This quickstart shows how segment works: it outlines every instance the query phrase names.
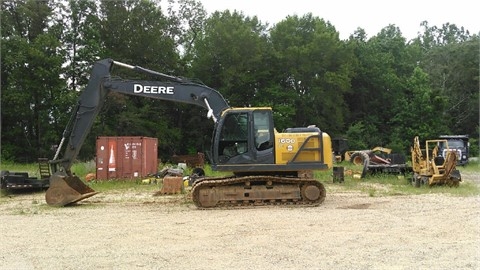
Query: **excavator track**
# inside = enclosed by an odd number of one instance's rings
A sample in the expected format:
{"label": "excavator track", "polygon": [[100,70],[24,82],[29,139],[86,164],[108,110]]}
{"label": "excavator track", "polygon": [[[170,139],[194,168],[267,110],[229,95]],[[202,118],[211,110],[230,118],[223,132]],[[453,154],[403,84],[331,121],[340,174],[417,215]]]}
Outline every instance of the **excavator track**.
{"label": "excavator track", "polygon": [[249,208],[263,206],[319,206],[325,199],[326,195],[326,191],[322,183],[314,179],[267,176],[251,176],[235,177],[208,178],[200,179],[195,182],[191,191],[194,204],[200,209],[223,208]]}

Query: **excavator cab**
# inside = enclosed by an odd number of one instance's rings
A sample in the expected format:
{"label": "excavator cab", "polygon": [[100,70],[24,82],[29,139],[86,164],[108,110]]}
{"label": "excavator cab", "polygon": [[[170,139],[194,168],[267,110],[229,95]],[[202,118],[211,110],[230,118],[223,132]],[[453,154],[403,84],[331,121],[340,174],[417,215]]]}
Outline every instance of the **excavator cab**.
{"label": "excavator cab", "polygon": [[272,112],[270,108],[265,108],[240,108],[227,109],[222,115],[218,123],[213,139],[213,164],[225,165],[230,164],[274,164],[274,154],[273,150],[274,142],[274,132]]}
{"label": "excavator cab", "polygon": [[274,126],[273,113],[271,107],[250,107],[246,108],[228,108],[223,111],[217,122],[212,139],[211,159],[212,169],[217,171],[232,172],[236,175],[270,174],[274,172],[278,174],[296,176],[302,171],[323,170],[331,168],[331,144],[329,135],[320,131],[318,127],[294,128],[287,129],[281,133],[277,132]]}

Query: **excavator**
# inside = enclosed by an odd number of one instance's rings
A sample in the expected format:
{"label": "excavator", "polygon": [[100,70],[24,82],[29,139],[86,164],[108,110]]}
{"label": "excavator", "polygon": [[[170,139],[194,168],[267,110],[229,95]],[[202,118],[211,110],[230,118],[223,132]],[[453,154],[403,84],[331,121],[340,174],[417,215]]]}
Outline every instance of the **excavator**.
{"label": "excavator", "polygon": [[[279,133],[274,126],[272,109],[268,107],[250,107],[240,108],[230,107],[228,103],[218,91],[198,82],[181,77],[177,77],[108,59],[103,59],[94,63],[87,86],[81,94],[68,123],[53,159],[49,161],[52,172],[49,187],[45,195],[47,204],[53,206],[66,206],[98,194],[71,171],[71,167],[92,127],[93,122],[101,110],[107,96],[111,92],[197,105],[206,109],[208,118],[212,119],[214,123],[211,147],[208,157],[213,170],[227,172],[225,177],[200,177],[192,184],[191,195],[195,206],[200,209],[213,208],[237,208],[275,205],[286,206],[318,206],[325,200],[326,190],[322,183],[314,178],[313,172],[332,169],[333,158],[331,137],[315,126],[288,128]],[[124,68],[156,78],[152,81],[123,79],[111,74],[113,67]]]}

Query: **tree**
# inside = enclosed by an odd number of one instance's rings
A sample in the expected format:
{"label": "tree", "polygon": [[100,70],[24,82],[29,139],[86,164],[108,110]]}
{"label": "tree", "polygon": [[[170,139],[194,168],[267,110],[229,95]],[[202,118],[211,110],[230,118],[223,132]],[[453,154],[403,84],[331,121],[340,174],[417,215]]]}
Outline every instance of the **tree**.
{"label": "tree", "polygon": [[183,57],[183,59],[186,63],[190,62],[193,56],[192,54],[193,44],[203,30],[205,21],[207,16],[207,13],[202,4],[194,0],[168,0],[169,6],[168,6],[169,36],[171,36],[175,42],[175,45]]}
{"label": "tree", "polygon": [[469,40],[458,43],[451,43],[444,45],[432,47],[425,55],[421,65],[431,77],[431,87],[446,98],[448,105],[442,113],[444,117],[444,121],[448,123],[450,133],[459,134],[468,134],[473,137],[478,137],[479,109],[479,93],[478,89],[479,81],[479,60],[478,53],[480,50],[480,40],[477,35]]}
{"label": "tree", "polygon": [[[343,96],[350,91],[350,81],[353,69],[350,60],[353,52],[340,41],[338,33],[331,24],[309,14],[302,17],[294,16],[289,16],[284,20],[273,27],[270,32],[270,38],[274,52],[275,62],[272,74],[273,79],[272,84],[278,84],[281,88],[278,92],[280,97],[273,101],[285,107],[294,109],[295,113],[291,124],[298,126],[304,126],[314,124],[334,134],[343,132],[348,114]],[[284,116],[288,116],[287,112]]]}
{"label": "tree", "polygon": [[[256,106],[262,103],[261,93],[265,88],[265,84],[268,83],[269,69],[265,57],[268,53],[266,34],[266,27],[255,17],[247,17],[237,11],[214,12],[205,22],[203,30],[196,35],[191,52],[191,66],[190,71],[191,77],[199,78],[205,84],[219,91],[228,101],[231,106],[242,107]],[[193,138],[200,138],[205,139],[211,135],[213,126],[210,120],[205,118],[206,111],[200,111],[196,108],[192,108],[200,118],[196,117],[191,120],[185,119],[190,127],[195,127],[197,132],[195,137],[191,129],[187,130],[188,135],[193,135]]]}
{"label": "tree", "polygon": [[417,67],[411,77],[407,82],[408,91],[401,97],[397,101],[398,105],[395,108],[394,115],[388,123],[394,128],[391,134],[393,144],[406,146],[410,145],[415,135],[421,138],[430,139],[436,138],[441,134],[448,132],[448,125],[442,113],[447,105],[446,99],[443,96],[431,89],[428,76],[421,68]]}
{"label": "tree", "polygon": [[81,91],[80,87],[87,83],[92,63],[98,59],[100,55],[103,55],[101,38],[98,26],[101,24],[97,5],[99,1],[81,1],[69,0],[67,6],[63,7],[66,12],[57,12],[58,16],[65,14],[61,19],[63,23],[64,27],[63,35],[62,39],[63,41],[66,59],[65,76],[69,84],[69,88],[74,91]]}
{"label": "tree", "polygon": [[447,23],[443,24],[440,28],[436,26],[429,26],[428,21],[424,21],[420,24],[423,28],[423,33],[417,37],[416,41],[420,42],[426,50],[430,49],[437,46],[441,46],[449,44],[458,43],[464,42],[470,39],[470,34],[468,30],[464,29],[464,27],[458,27],[454,24]]}
{"label": "tree", "polygon": [[368,142],[369,147],[389,144],[391,140],[390,135],[392,131],[392,126],[388,123],[398,110],[402,110],[402,105],[398,102],[405,94],[407,90],[406,86],[406,82],[411,75],[415,66],[415,57],[417,57],[417,51],[413,48],[408,47],[404,38],[401,33],[399,28],[393,25],[389,25],[380,31],[381,32],[367,41],[361,29],[356,31],[356,35],[350,37],[349,43],[354,49],[356,58],[355,75],[352,80],[352,85],[353,91],[346,96],[346,101],[351,112],[350,123],[362,122],[366,126],[371,127],[363,136]]}
{"label": "tree", "polygon": [[57,129],[64,119],[65,106],[62,100],[63,94],[66,89],[64,82],[60,77],[63,58],[61,54],[57,22],[50,20],[54,6],[50,1],[29,1],[2,1],[2,29],[6,29],[2,36],[2,103],[9,106],[2,106],[2,142],[10,142],[2,146],[2,158],[17,161],[33,162],[37,158],[50,154],[52,145],[57,134]]}
{"label": "tree", "polygon": [[203,33],[197,37],[194,43],[194,58],[192,62],[192,74],[200,79],[208,85],[220,91],[232,106],[251,106],[256,104],[256,93],[262,88],[260,77],[261,79],[265,69],[262,57],[266,51],[266,45],[265,26],[261,24],[256,17],[245,17],[242,13],[225,11],[223,13],[215,12],[205,23],[205,28]]}

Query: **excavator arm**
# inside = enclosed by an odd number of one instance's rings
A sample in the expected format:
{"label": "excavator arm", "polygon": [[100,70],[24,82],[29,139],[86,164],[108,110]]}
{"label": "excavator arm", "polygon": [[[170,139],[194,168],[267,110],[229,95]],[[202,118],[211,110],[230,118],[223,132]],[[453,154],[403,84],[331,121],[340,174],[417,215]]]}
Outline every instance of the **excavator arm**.
{"label": "excavator arm", "polygon": [[[62,206],[82,200],[96,194],[96,192],[87,186],[76,176],[72,174],[71,167],[92,127],[94,121],[101,109],[109,92],[116,92],[126,94],[196,105],[207,109],[207,116],[217,122],[223,110],[229,108],[228,103],[219,92],[202,84],[196,83],[186,79],[168,75],[140,67],[126,64],[109,59],[99,60],[94,64],[87,87],[81,94],[73,112],[70,120],[63,134],[62,139],[53,159],[50,163],[54,173],[50,180],[50,186],[46,194],[46,200],[49,205]],[[158,78],[159,81],[125,80],[111,76],[111,71],[114,66],[126,68]],[[65,148],[63,156],[60,158],[60,152]],[[63,146],[68,139],[67,146]]]}

